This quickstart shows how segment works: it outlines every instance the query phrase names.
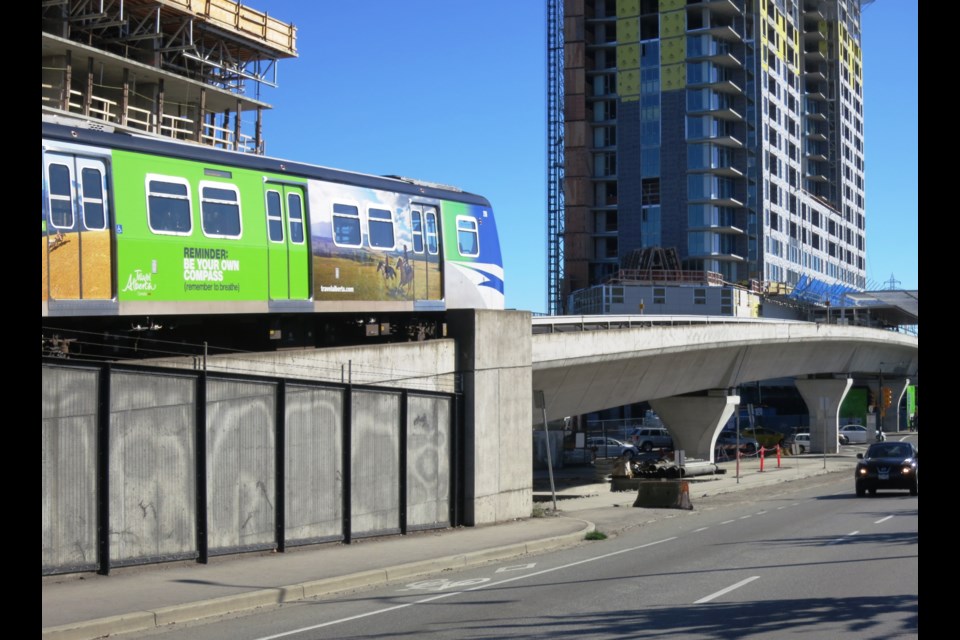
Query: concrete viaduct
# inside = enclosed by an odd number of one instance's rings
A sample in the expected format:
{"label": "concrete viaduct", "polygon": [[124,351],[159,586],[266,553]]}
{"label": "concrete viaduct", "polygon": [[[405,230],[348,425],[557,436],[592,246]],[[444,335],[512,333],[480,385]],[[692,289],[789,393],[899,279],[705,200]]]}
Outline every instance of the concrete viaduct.
{"label": "concrete viaduct", "polygon": [[[902,393],[907,384],[907,375],[918,370],[918,338],[895,332],[840,325],[752,319],[669,317],[653,319],[638,317],[543,318],[533,319],[532,360],[532,388],[543,391],[548,419],[557,419],[646,400],[669,427],[677,448],[685,449],[690,457],[712,459],[714,441],[740,400],[732,391],[742,383],[793,376],[811,414],[811,435],[815,449],[823,446],[823,433],[827,433],[827,452],[836,452],[839,408],[856,375],[883,371],[886,383]],[[886,428],[896,428],[897,412],[888,412]]]}

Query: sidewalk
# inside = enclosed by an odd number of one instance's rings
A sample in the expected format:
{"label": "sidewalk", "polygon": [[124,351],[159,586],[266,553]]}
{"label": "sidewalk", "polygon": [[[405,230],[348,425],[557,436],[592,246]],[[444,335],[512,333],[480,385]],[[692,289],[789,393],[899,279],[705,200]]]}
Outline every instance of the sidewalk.
{"label": "sidewalk", "polygon": [[[212,558],[210,564],[180,563],[120,569],[107,576],[91,574],[42,578],[42,638],[87,639],[166,625],[378,585],[450,569],[462,568],[577,544],[596,526],[608,534],[675,513],[670,510],[632,508],[635,492],[611,492],[609,482],[597,482],[592,466],[559,469],[555,475],[559,514],[549,514],[552,508],[550,487],[545,470],[534,471],[534,512],[547,508],[549,515],[493,525],[417,533],[406,536],[356,541],[349,545],[335,544],[296,548],[285,553],[253,554]],[[847,453],[824,458],[814,455],[783,459],[779,469],[774,458],[767,458],[763,474],[756,458],[741,461],[741,479],[737,481],[734,462],[719,463],[725,474],[690,478],[690,495],[696,510],[698,498],[799,479],[831,472],[851,472],[857,460]]]}

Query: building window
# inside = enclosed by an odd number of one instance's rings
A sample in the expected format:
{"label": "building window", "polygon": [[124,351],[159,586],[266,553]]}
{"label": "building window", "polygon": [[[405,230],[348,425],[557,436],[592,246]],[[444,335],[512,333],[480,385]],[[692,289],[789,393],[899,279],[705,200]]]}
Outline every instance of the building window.
{"label": "building window", "polygon": [[695,305],[706,305],[706,289],[701,288],[693,289],[693,300]]}
{"label": "building window", "polygon": [[662,305],[666,303],[666,288],[653,288],[653,303]]}
{"label": "building window", "polygon": [[660,178],[646,178],[641,181],[642,193],[642,205],[647,206],[660,204]]}

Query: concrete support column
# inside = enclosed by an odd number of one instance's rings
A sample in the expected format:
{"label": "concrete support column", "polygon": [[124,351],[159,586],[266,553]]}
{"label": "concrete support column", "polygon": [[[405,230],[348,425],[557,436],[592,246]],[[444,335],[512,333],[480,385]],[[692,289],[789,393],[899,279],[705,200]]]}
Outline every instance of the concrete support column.
{"label": "concrete support column", "polygon": [[838,453],[838,441],[839,409],[854,381],[850,378],[841,379],[796,379],[796,386],[807,406],[810,417],[810,434],[811,452],[822,453]]}
{"label": "concrete support column", "polygon": [[884,411],[881,427],[884,432],[897,432],[901,430],[906,430],[907,426],[900,423],[900,412],[899,407],[910,381],[908,378],[893,378],[885,376],[883,381],[884,386],[890,388],[892,392],[892,399],[891,406]]}
{"label": "concrete support column", "polygon": [[464,518],[467,525],[485,524],[529,516],[532,509],[532,439],[531,426],[540,420],[533,416],[531,317],[528,311],[451,311],[448,317],[448,335],[457,341],[457,369],[463,380],[465,457],[464,464],[465,501]]}
{"label": "concrete support column", "polygon": [[707,396],[679,396],[650,400],[651,407],[667,426],[674,440],[675,449],[684,449],[688,458],[706,459],[714,463],[714,441],[733,413],[740,400],[738,395],[709,395]]}

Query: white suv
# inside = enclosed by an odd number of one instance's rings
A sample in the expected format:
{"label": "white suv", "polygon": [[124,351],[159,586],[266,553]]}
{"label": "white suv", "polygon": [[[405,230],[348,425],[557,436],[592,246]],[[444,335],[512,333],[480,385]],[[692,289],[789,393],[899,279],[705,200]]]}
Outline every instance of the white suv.
{"label": "white suv", "polygon": [[673,449],[673,440],[669,433],[665,428],[651,427],[636,428],[631,432],[630,437],[631,441],[642,451],[648,452],[654,449]]}

